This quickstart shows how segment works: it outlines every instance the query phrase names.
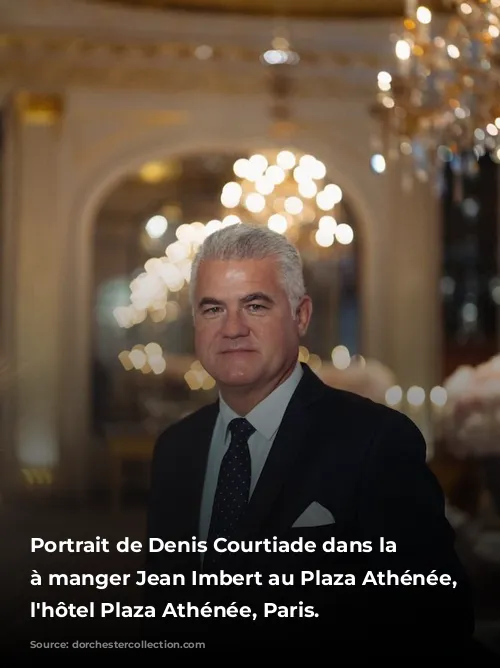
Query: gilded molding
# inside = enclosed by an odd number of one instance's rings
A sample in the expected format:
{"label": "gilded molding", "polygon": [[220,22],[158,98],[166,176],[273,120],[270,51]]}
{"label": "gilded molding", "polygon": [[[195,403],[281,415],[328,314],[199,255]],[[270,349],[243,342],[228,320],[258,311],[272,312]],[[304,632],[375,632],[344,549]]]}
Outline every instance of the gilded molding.
{"label": "gilded molding", "polygon": [[21,122],[27,125],[42,125],[40,126],[54,125],[59,121],[63,113],[63,101],[61,96],[56,94],[46,94],[27,91],[23,90],[15,93],[15,107]]}
{"label": "gilded molding", "polygon": [[[57,88],[72,85],[140,90],[158,90],[172,92],[217,92],[225,94],[260,94],[267,92],[267,77],[269,70],[259,62],[260,50],[232,45],[214,47],[212,55],[208,60],[199,60],[195,54],[198,44],[170,42],[158,43],[118,42],[83,38],[24,33],[0,35],[0,80],[15,85],[22,85],[29,89],[38,86]],[[301,52],[301,64],[290,73],[294,80],[294,94],[298,97],[327,97],[372,98],[374,88],[354,82],[352,76],[355,70],[374,70],[382,67],[379,57],[369,54],[352,54],[336,51],[325,53]],[[38,118],[43,116],[41,104]]]}
{"label": "gilded molding", "polygon": [[[111,5],[131,8],[137,11],[146,10],[166,11],[171,10],[180,10],[193,13],[199,12],[211,14],[245,15],[274,17],[277,13],[277,8],[281,9],[283,14],[288,18],[325,19],[357,19],[404,18],[404,4],[396,0],[359,0],[355,2],[351,0],[306,0],[284,3],[269,2],[269,0],[118,0],[84,0],[90,4],[105,3]],[[432,10],[437,13],[450,13],[451,8],[446,0],[432,0]]]}

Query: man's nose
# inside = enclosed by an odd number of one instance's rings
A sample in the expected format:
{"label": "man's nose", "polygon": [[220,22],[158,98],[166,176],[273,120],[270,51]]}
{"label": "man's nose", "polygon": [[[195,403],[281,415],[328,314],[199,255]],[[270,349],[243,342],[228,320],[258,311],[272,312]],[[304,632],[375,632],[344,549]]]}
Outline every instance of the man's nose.
{"label": "man's nose", "polygon": [[228,311],[226,313],[223,324],[222,331],[223,336],[230,338],[235,338],[248,335],[249,329],[245,321],[244,315],[240,310],[234,311]]}

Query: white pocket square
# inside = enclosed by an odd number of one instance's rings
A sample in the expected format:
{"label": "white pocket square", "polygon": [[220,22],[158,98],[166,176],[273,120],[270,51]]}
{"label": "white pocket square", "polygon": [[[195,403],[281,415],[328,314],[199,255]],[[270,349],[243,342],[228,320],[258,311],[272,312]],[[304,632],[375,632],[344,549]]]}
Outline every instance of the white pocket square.
{"label": "white pocket square", "polygon": [[297,519],[291,528],[306,527],[323,526],[335,523],[335,520],[331,512],[317,502],[312,502],[306,509]]}

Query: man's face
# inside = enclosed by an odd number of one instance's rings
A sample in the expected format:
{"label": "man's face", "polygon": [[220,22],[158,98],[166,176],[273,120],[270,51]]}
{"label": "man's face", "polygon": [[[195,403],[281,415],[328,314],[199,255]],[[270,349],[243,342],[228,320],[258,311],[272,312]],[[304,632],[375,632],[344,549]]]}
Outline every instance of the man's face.
{"label": "man's face", "polygon": [[198,358],[205,369],[217,382],[221,390],[225,387],[257,389],[273,385],[297,361],[299,340],[306,332],[312,311],[310,298],[304,297],[298,306],[297,313],[293,314],[287,295],[280,282],[278,265],[274,257],[260,260],[209,260],[201,262],[198,272],[194,306],[195,320],[195,345]]}

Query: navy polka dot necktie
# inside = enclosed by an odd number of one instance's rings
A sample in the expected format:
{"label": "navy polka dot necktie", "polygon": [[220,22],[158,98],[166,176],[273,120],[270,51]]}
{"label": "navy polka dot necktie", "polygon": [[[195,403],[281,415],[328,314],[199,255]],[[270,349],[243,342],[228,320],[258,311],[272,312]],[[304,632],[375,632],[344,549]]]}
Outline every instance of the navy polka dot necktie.
{"label": "navy polka dot necktie", "polygon": [[208,541],[208,547],[210,552],[214,541],[217,537],[229,537],[236,528],[241,517],[248,503],[251,483],[251,461],[248,443],[249,437],[255,432],[255,428],[244,418],[235,418],[228,424],[232,437],[227,451],[222,459],[213,506]]}

